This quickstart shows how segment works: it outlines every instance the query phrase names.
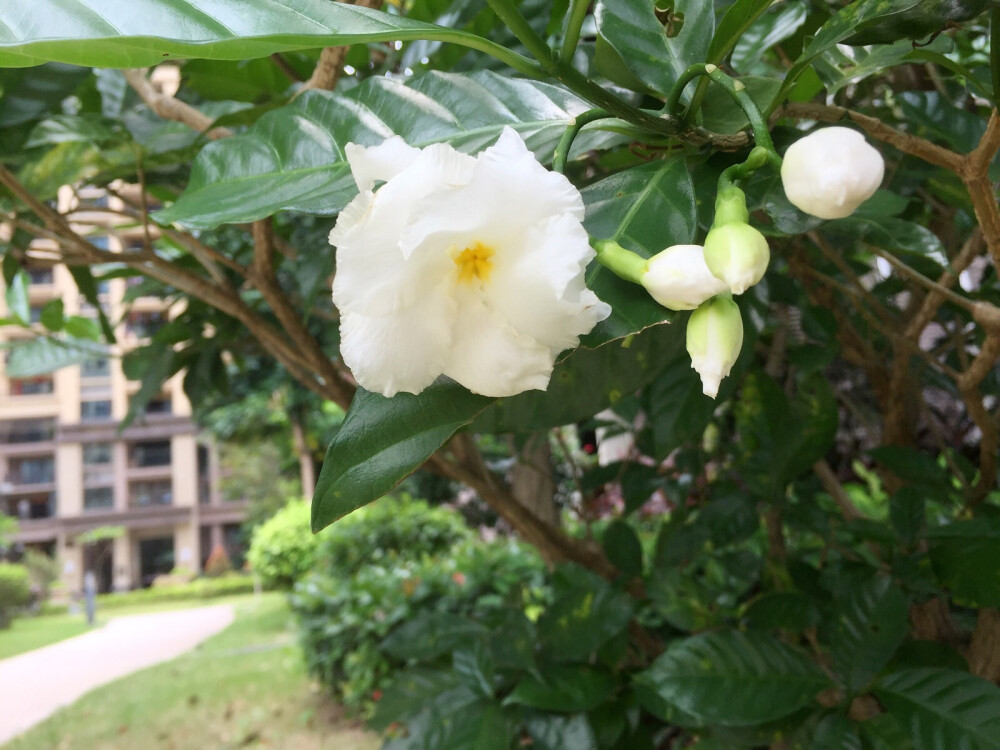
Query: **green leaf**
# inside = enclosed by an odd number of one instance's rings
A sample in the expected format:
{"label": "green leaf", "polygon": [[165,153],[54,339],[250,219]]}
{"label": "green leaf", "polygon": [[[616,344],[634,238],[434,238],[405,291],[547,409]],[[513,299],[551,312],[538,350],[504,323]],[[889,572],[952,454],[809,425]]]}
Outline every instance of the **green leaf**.
{"label": "green leaf", "polygon": [[30,309],[29,292],[30,278],[25,271],[19,270],[14,276],[11,282],[7,287],[5,293],[5,298],[8,314],[12,315],[19,319],[22,324],[27,325],[30,320]]}
{"label": "green leaf", "polygon": [[575,750],[590,750],[599,746],[593,729],[585,716],[579,715],[567,717],[555,715],[538,715],[530,717],[526,723],[526,730],[533,741],[532,750],[567,750],[571,747]]}
{"label": "green leaf", "polygon": [[857,693],[887,664],[909,631],[908,606],[906,598],[887,576],[877,576],[852,591],[846,599],[838,601],[829,630],[829,640],[834,669],[840,676],[851,693]]}
{"label": "green leaf", "polygon": [[72,142],[80,142],[96,144],[100,144],[115,140],[116,136],[113,130],[102,122],[99,118],[89,115],[54,115],[41,122],[33,128],[24,148]]}
{"label": "green leaf", "polygon": [[757,724],[780,718],[814,702],[815,695],[830,685],[822,670],[803,653],[766,634],[754,632],[720,631],[674,641],[652,666],[636,678],[638,683],[655,693],[658,697],[705,723],[715,723],[727,726]]}
{"label": "green leaf", "polygon": [[857,730],[856,724],[840,714],[832,714],[823,718],[816,727],[810,747],[813,750],[862,750],[862,742]]}
{"label": "green leaf", "polygon": [[744,614],[744,619],[748,627],[760,630],[782,629],[799,632],[819,624],[823,618],[819,608],[813,600],[804,594],[795,592],[773,592],[761,596],[750,603]]}
{"label": "green leaf", "polygon": [[898,720],[908,729],[916,750],[940,750],[944,748],[967,750],[1000,750],[1000,688],[985,680],[966,673],[934,668],[923,668],[896,672],[882,679],[874,688],[875,695]]}
{"label": "green leaf", "polygon": [[565,565],[556,570],[553,580],[554,601],[539,620],[538,633],[552,658],[562,661],[585,661],[605,643],[624,630],[631,617],[634,605],[631,598],[623,592],[614,590],[608,582],[588,570],[572,565]]}
{"label": "green leaf", "polygon": [[641,544],[635,532],[627,522],[621,519],[617,519],[606,528],[601,539],[602,546],[610,561],[627,577],[641,575],[643,568],[643,558]]}
{"label": "green leaf", "polygon": [[195,60],[185,63],[182,69],[183,86],[191,89],[206,99],[239,101],[257,103],[282,94],[292,83],[271,58],[233,61]]}
{"label": "green leaf", "polygon": [[106,341],[113,344],[116,340],[113,328],[103,308],[97,286],[89,266],[71,265],[67,267],[80,293],[89,304],[97,309],[100,328]]}
{"label": "green leaf", "polygon": [[[175,203],[154,215],[156,221],[200,228],[259,219],[284,209],[320,214],[336,214],[358,192],[344,155],[345,144],[375,145],[396,134],[413,146],[420,147],[446,142],[462,152],[475,153],[492,144],[506,125],[520,132],[530,149],[547,161],[572,118],[590,107],[586,102],[551,84],[504,77],[485,70],[466,75],[432,72],[400,82],[376,76],[344,94],[310,90],[291,103],[264,115],[245,133],[208,144],[197,157],[187,189]],[[609,135],[585,133],[577,148],[591,148]]]}
{"label": "green leaf", "polygon": [[904,729],[896,717],[890,714],[881,714],[865,721],[860,724],[862,734],[866,741],[866,746],[872,750],[914,750],[913,745]]}
{"label": "green leaf", "polygon": [[839,235],[883,249],[931,260],[942,269],[948,268],[950,265],[940,239],[927,228],[915,222],[884,216],[865,215],[863,205],[857,214],[850,217],[829,222],[823,227],[832,235]]}
{"label": "green leaf", "polygon": [[917,0],[882,18],[877,21],[859,24],[857,33],[845,40],[846,45],[861,45],[889,44],[903,38],[915,41],[921,41],[949,27],[971,19],[995,4],[995,0]]}
{"label": "green leaf", "polygon": [[[585,227],[592,237],[613,240],[647,258],[672,245],[693,243],[698,228],[696,202],[693,183],[684,159],[676,158],[651,163],[623,171],[590,185],[581,191],[587,208]],[[676,316],[658,304],[641,287],[621,279],[595,263],[588,271],[587,284],[599,298],[612,306],[612,315],[600,323],[581,342],[586,347],[592,340],[605,341],[622,337]]]}
{"label": "green leaf", "polygon": [[710,44],[707,61],[717,65],[721,64],[742,38],[747,29],[763,14],[772,3],[772,0],[736,0],[726,11],[719,24]]}
{"label": "green leaf", "polygon": [[907,486],[895,492],[890,498],[889,515],[893,527],[904,541],[911,544],[917,540],[925,524],[925,514],[927,495],[926,491],[923,487]]}
{"label": "green leaf", "polygon": [[933,457],[916,449],[905,446],[882,446],[869,451],[870,455],[877,461],[895,474],[901,480],[925,487],[932,487],[943,490],[951,487],[951,476],[947,469],[939,465]]}
{"label": "green leaf", "polygon": [[104,346],[84,339],[38,337],[22,341],[8,342],[1,347],[9,350],[6,371],[7,377],[22,378],[50,373],[61,368],[79,364],[86,359],[98,356],[107,356],[107,351]]}
{"label": "green leaf", "polygon": [[792,2],[776,4],[741,36],[733,50],[730,61],[734,69],[742,74],[751,74],[770,70],[763,62],[766,52],[772,47],[793,35],[804,23],[808,14],[808,6],[803,2]]}
{"label": "green leaf", "polygon": [[488,648],[480,639],[456,648],[452,655],[453,670],[460,680],[464,684],[471,690],[482,697],[490,700],[494,698],[496,689],[496,664]]}
{"label": "green leaf", "polygon": [[172,347],[155,344],[132,352],[125,356],[134,358],[141,357],[143,366],[142,371],[140,389],[130,398],[128,411],[122,422],[122,429],[130,425],[137,418],[143,414],[149,401],[159,392],[165,381],[177,372],[182,367]]}
{"label": "green leaf", "polygon": [[714,30],[714,7],[700,0],[676,0],[672,3],[673,25],[683,20],[678,33],[668,36],[671,31],[656,17],[653,0],[600,0],[594,9],[598,33],[596,56],[598,70],[616,82],[630,88],[667,94],[675,81],[689,66],[705,60]]}
{"label": "green leaf", "polygon": [[547,428],[573,423],[589,417],[652,382],[677,353],[684,353],[684,329],[679,325],[658,325],[626,338],[601,345],[597,349],[579,348],[572,351],[557,364],[545,391],[530,391],[497,401],[477,418],[473,429],[480,432],[515,432]]}
{"label": "green leaf", "polygon": [[40,321],[44,327],[51,331],[57,332],[63,329],[64,323],[64,304],[62,298],[57,298],[46,303],[41,310]]}
{"label": "green leaf", "polygon": [[935,573],[940,582],[950,590],[954,599],[961,604],[979,607],[1000,607],[1000,521],[974,518],[974,520],[954,522],[927,532],[929,556]]}
{"label": "green leaf", "polygon": [[460,428],[474,419],[493,399],[471,393],[453,382],[439,381],[418,395],[401,393],[390,399],[359,388],[341,427],[328,449],[317,483],[312,505],[312,528],[318,531],[348,513],[382,496],[425,461]]}
{"label": "green leaf", "polygon": [[383,640],[381,649],[399,660],[431,660],[450,652],[474,639],[484,635],[486,631],[483,626],[456,616],[452,613],[427,612],[420,614],[404,623]]}
{"label": "green leaf", "polygon": [[[108,68],[127,68],[151,66],[172,58],[197,58],[231,60],[264,57],[277,52],[380,41],[434,39],[492,49],[493,45],[469,33],[409,20],[401,16],[323,0],[254,0],[248,3],[229,4],[205,0],[187,0],[181,4],[156,0],[104,0],[98,5],[80,0],[62,0],[52,8],[27,0],[5,0],[0,11],[0,67],[26,67],[49,61]],[[29,23],[27,19],[44,19],[44,23]]]}
{"label": "green leaf", "polygon": [[[750,123],[741,107],[727,96],[708,97],[701,108],[703,127],[717,133],[735,133],[748,127]],[[745,87],[746,92],[762,111],[766,108],[780,87],[780,81],[773,78],[757,76],[746,76],[738,79]]]}
{"label": "green leaf", "polygon": [[615,687],[615,680],[608,672],[585,665],[551,665],[539,671],[538,676],[528,675],[520,680],[505,700],[506,704],[519,704],[547,711],[580,712],[595,708],[609,698]]}
{"label": "green leaf", "polygon": [[[57,108],[62,101],[73,93],[80,84],[90,73],[88,69],[50,62],[28,70],[12,70],[0,61],[0,128],[12,127],[41,118]],[[3,28],[3,18],[10,8],[6,2],[0,11],[0,28]],[[36,13],[38,8],[26,11],[29,15]],[[3,32],[0,30],[0,46],[3,42]]]}

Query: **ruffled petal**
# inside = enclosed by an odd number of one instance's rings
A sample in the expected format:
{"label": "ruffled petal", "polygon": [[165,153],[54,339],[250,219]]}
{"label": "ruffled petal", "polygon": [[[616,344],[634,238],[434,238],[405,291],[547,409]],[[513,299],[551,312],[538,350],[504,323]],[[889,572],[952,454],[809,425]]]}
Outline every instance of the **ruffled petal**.
{"label": "ruffled petal", "polygon": [[376,317],[372,317],[351,312],[341,314],[341,356],[361,386],[389,397],[398,392],[418,393],[431,384],[443,372],[451,354],[452,333],[457,306],[453,297],[441,288],[425,289],[420,301],[401,313]]}
{"label": "ruffled petal", "polygon": [[487,304],[496,310],[516,329],[549,348],[553,355],[578,344],[579,336],[589,332],[600,321],[610,315],[611,309],[584,286],[584,271],[595,254],[589,243],[588,236],[579,221],[565,214],[535,225],[527,233],[524,246],[502,253],[498,251],[494,270],[483,290]]}
{"label": "ruffled petal", "polygon": [[460,289],[456,294],[458,305],[453,332],[453,339],[444,373],[474,393],[494,397],[510,396],[528,390],[543,390],[547,387],[555,359],[549,348],[529,337],[521,334],[496,311],[489,308],[476,291]]}
{"label": "ruffled petal", "polygon": [[420,150],[410,146],[399,136],[395,136],[374,147],[367,147],[352,143],[348,143],[345,148],[345,154],[358,188],[362,191],[371,190],[376,181],[388,181],[407,168],[420,156]]}

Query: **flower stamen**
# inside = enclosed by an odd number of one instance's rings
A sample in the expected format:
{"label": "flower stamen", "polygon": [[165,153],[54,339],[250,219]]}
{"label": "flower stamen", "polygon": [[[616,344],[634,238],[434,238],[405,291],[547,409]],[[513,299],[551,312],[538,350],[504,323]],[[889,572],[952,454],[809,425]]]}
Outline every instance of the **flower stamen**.
{"label": "flower stamen", "polygon": [[469,283],[474,280],[487,281],[493,269],[492,259],[495,250],[478,242],[464,249],[453,258],[458,270],[458,281]]}

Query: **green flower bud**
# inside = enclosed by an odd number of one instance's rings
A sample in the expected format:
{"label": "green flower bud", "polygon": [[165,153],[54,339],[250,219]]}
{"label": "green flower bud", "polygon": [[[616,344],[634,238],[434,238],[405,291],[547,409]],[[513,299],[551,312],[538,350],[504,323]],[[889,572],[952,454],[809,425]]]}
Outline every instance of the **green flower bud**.
{"label": "green flower bud", "polygon": [[733,294],[741,294],[747,289],[760,281],[768,266],[770,254],[766,239],[759,231],[745,223],[729,223],[715,226],[709,231],[704,244],[704,253],[705,261],[712,274],[726,283]]}
{"label": "green flower bud", "polygon": [[739,308],[731,298],[721,296],[704,303],[693,312],[688,322],[686,333],[687,349],[692,361],[692,366],[700,375],[704,393],[712,398],[716,397],[722,379],[729,374],[740,353],[743,340],[743,326]]}

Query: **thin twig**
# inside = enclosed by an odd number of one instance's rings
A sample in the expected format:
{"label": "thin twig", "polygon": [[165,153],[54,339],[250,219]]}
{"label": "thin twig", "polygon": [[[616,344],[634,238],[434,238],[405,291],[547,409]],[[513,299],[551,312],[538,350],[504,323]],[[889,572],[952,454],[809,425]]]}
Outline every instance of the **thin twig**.
{"label": "thin twig", "polygon": [[162,118],[183,123],[212,140],[232,136],[232,131],[224,127],[211,128],[213,120],[195,108],[171,96],[166,95],[156,89],[146,76],[147,69],[142,68],[124,70],[124,75],[130,86],[135,90],[150,109]]}

